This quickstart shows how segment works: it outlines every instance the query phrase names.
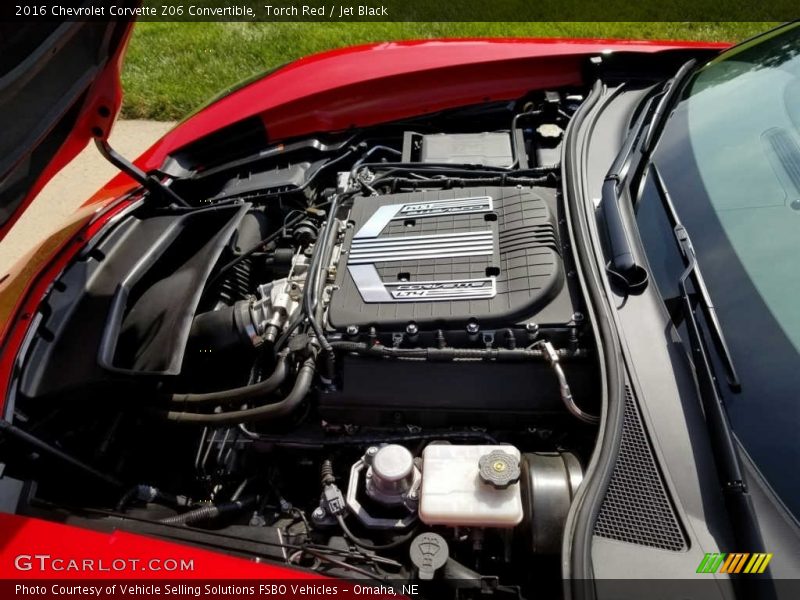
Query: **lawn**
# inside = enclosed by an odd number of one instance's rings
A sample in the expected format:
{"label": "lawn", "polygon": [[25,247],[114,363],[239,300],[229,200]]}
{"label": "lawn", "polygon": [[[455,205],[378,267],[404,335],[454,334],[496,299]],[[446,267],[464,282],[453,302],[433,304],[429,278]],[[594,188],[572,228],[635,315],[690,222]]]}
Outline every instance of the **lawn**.
{"label": "lawn", "polygon": [[142,22],[136,26],[128,51],[122,79],[125,95],[122,117],[167,120],[180,119],[220,92],[242,80],[305,55],[337,47],[377,41],[442,37],[593,37],[738,41],[768,28],[771,24],[738,22],[650,23],[584,23],[574,22],[552,23],[285,23],[169,23]]}

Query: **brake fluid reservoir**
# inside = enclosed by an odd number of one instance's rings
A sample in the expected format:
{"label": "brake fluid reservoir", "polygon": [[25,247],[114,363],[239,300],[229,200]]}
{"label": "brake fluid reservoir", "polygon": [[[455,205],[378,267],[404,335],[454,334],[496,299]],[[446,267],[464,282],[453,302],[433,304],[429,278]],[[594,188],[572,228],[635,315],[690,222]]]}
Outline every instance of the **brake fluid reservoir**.
{"label": "brake fluid reservoir", "polygon": [[424,449],[419,511],[420,520],[429,525],[466,526],[502,528],[511,528],[523,520],[523,508],[519,481],[520,471],[520,451],[514,447],[507,445],[454,445],[433,443]]}

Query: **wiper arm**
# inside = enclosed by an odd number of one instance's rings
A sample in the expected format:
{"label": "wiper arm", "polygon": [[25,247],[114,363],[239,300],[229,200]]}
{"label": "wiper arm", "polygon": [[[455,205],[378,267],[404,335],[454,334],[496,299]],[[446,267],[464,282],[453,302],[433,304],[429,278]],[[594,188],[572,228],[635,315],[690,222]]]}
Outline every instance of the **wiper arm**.
{"label": "wiper arm", "polygon": [[666,82],[656,96],[649,98],[636,124],[629,133],[622,148],[608,172],[603,184],[601,194],[601,205],[611,257],[608,267],[609,272],[623,282],[626,288],[631,291],[639,291],[647,285],[647,274],[643,267],[636,263],[631,244],[626,234],[619,205],[620,191],[631,172],[636,172],[639,165],[648,160],[657,136],[668,109],[688,78],[693,73],[696,61],[692,59],[683,64],[676,74]]}
{"label": "wiper arm", "polygon": [[741,391],[741,384],[719,320],[701,270],[697,262],[695,251],[688,232],[680,220],[671,197],[658,169],[652,162],[649,167],[653,177],[656,189],[662,201],[682,255],[685,268],[679,279],[679,285],[681,296],[684,301],[684,313],[687,301],[689,310],[687,321],[694,319],[694,312],[687,287],[687,281],[691,280],[693,284],[716,350],[726,371],[728,384],[731,390],[737,393]]}
{"label": "wiper arm", "polygon": [[643,290],[647,283],[647,272],[636,262],[630,240],[627,235],[620,208],[620,192],[630,168],[633,155],[642,138],[642,135],[649,120],[648,115],[652,102],[651,97],[633,129],[628,135],[625,142],[605,178],[601,190],[601,202],[600,206],[607,235],[608,248],[611,256],[607,268],[608,272],[620,280],[629,291]]}

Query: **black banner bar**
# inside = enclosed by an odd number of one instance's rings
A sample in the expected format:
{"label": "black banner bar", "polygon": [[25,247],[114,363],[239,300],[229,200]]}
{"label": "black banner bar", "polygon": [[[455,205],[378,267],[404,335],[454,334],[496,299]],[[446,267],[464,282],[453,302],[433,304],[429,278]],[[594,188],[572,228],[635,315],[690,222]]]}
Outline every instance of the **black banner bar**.
{"label": "black banner bar", "polygon": [[[406,598],[413,600],[430,600],[452,595],[454,590],[475,591],[475,581],[443,580],[400,582],[388,580],[384,582],[373,580],[307,579],[274,580],[253,578],[244,580],[161,579],[155,580],[76,579],[0,580],[0,596],[4,599],[20,599],[24,598],[72,600],[91,598],[95,599],[124,598],[130,600],[141,600],[166,597],[177,600],[193,600],[197,598],[241,600],[247,598],[293,600],[349,600],[368,598],[375,600]],[[695,598],[718,597],[721,583],[711,576],[699,575],[691,579],[650,580],[644,579],[614,580],[598,580],[590,582],[602,598],[651,598],[656,588],[659,598]],[[800,581],[795,579],[775,580],[754,576],[746,583],[754,598],[773,593],[782,598],[798,597],[800,593]]]}
{"label": "black banner bar", "polygon": [[0,18],[3,22],[80,20],[137,18],[142,21],[156,21],[321,22],[533,22],[636,21],[683,22],[746,21],[771,22],[793,20],[799,15],[797,0],[774,0],[767,2],[732,0],[672,0],[668,2],[649,0],[397,0],[145,0],[141,2],[133,0],[8,0],[0,5]]}

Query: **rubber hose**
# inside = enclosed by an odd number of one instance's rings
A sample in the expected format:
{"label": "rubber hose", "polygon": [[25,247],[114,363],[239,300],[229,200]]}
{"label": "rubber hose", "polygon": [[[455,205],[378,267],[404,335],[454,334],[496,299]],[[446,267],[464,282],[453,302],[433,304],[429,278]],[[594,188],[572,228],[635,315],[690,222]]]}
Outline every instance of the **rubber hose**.
{"label": "rubber hose", "polygon": [[190,332],[191,342],[201,347],[210,348],[215,352],[223,352],[231,349],[249,345],[252,349],[252,343],[237,325],[236,312],[242,310],[241,302],[245,304],[244,311],[248,310],[249,301],[238,301],[236,305],[199,314],[194,317]]}
{"label": "rubber hose", "polygon": [[330,259],[331,253],[335,244],[335,239],[338,234],[336,222],[336,213],[339,205],[338,196],[332,202],[324,229],[318,239],[323,243],[320,251],[316,252],[312,260],[312,264],[309,268],[306,284],[307,288],[304,292],[303,301],[303,308],[320,345],[326,354],[331,355],[332,349],[320,325],[317,310],[318,300],[316,296],[322,287],[327,276],[326,266]]}
{"label": "rubber hose", "polygon": [[383,544],[374,544],[358,537],[352,532],[346,524],[342,515],[336,515],[336,519],[346,538],[356,545],[367,550],[374,551],[389,550],[400,546],[410,541],[417,534],[417,529],[415,528],[387,543]]}
{"label": "rubber hose", "polygon": [[237,388],[206,393],[195,393],[173,394],[170,399],[170,403],[177,404],[219,404],[250,400],[262,397],[276,390],[285,381],[288,371],[288,353],[283,352],[278,355],[275,369],[269,378],[257,383]]}
{"label": "rubber hose", "polygon": [[166,412],[165,417],[172,421],[202,424],[231,425],[251,421],[260,421],[276,419],[286,416],[292,412],[298,407],[309,391],[316,370],[314,358],[308,358],[300,369],[292,389],[286,397],[278,402],[248,409],[212,414],[172,411]]}
{"label": "rubber hose", "polygon": [[245,500],[229,502],[217,505],[206,505],[175,516],[165,518],[160,520],[159,523],[173,525],[183,525],[216,518],[224,514],[229,513],[236,512],[245,508],[254,501],[250,498]]}

